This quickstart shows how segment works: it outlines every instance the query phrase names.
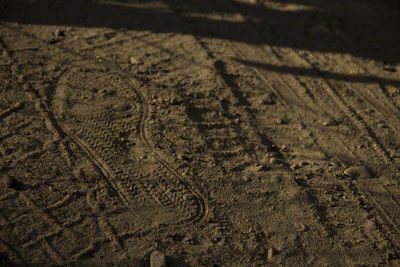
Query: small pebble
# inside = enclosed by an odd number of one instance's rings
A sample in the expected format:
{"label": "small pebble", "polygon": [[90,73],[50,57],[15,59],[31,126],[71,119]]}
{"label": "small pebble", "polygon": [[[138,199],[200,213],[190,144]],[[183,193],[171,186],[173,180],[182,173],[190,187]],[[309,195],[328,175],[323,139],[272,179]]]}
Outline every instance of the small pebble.
{"label": "small pebble", "polygon": [[288,152],[289,150],[287,146],[286,145],[282,145],[280,149],[280,151],[284,152]]}
{"label": "small pebble", "polygon": [[391,65],[386,65],[382,68],[385,70],[389,72],[396,72],[400,69],[395,66]]}
{"label": "small pebble", "polygon": [[183,196],[183,200],[186,201],[194,199],[194,195],[190,194],[186,194]]}
{"label": "small pebble", "polygon": [[304,175],[307,179],[311,179],[313,177],[313,173],[309,172],[307,173],[304,174]]}
{"label": "small pebble", "polygon": [[294,234],[289,234],[287,238],[287,242],[291,245],[295,245],[296,243],[299,239],[299,237],[297,233],[292,233]]}
{"label": "small pebble", "polygon": [[5,187],[7,188],[11,188],[15,186],[15,180],[13,178],[6,174],[6,175],[3,176],[3,182]]}
{"label": "small pebble", "polygon": [[281,175],[273,175],[271,178],[271,183],[275,184],[279,184],[282,180],[282,179]]}
{"label": "small pebble", "polygon": [[301,167],[297,164],[293,164],[289,167],[293,170],[296,170],[300,168]]}
{"label": "small pebble", "polygon": [[182,101],[179,99],[175,97],[174,97],[170,99],[170,104],[175,105],[180,104]]}
{"label": "small pebble", "polygon": [[365,148],[365,145],[361,144],[359,145],[357,145],[357,149],[361,149]]}
{"label": "small pebble", "polygon": [[165,254],[159,251],[154,251],[151,253],[150,260],[150,267],[166,267],[167,265],[166,258]]}
{"label": "small pebble", "polygon": [[336,123],[335,122],[331,120],[326,120],[328,121],[325,121],[321,124],[324,126],[329,126],[327,127],[332,126],[336,125]]}
{"label": "small pebble", "polygon": [[339,163],[335,161],[331,161],[333,162],[329,162],[328,164],[330,167],[337,168],[339,167]]}
{"label": "small pebble", "polygon": [[134,57],[130,57],[129,60],[130,64],[135,65],[143,64],[142,63],[142,61]]}
{"label": "small pebble", "polygon": [[172,188],[170,188],[166,190],[167,195],[168,194],[172,194],[176,192],[176,190]]}
{"label": "small pebble", "polygon": [[347,168],[344,172],[344,174],[352,178],[362,178],[366,179],[374,177],[373,176],[373,175],[369,169],[367,167],[363,166],[355,166]]}
{"label": "small pebble", "polygon": [[280,118],[276,120],[276,124],[280,125],[287,124],[287,121],[283,119],[280,119]]}
{"label": "small pebble", "polygon": [[300,233],[301,232],[304,232],[308,230],[308,227],[306,225],[302,224],[301,224],[299,228]]}
{"label": "small pebble", "polygon": [[385,250],[389,248],[390,246],[388,241],[387,240],[383,240],[383,241],[376,244],[377,248],[380,250]]}
{"label": "small pebble", "polygon": [[379,123],[378,126],[380,128],[388,128],[388,126],[384,123]]}
{"label": "small pebble", "polygon": [[84,177],[84,170],[83,172],[82,168],[77,168],[73,170],[73,174],[75,178],[80,179]]}
{"label": "small pebble", "polygon": [[275,256],[275,252],[274,247],[273,249],[272,247],[268,249],[268,257],[267,255],[268,260],[270,260]]}
{"label": "small pebble", "polygon": [[130,109],[130,105],[126,103],[117,103],[113,105],[113,109],[116,111],[122,112],[120,111],[126,111]]}
{"label": "small pebble", "polygon": [[279,163],[279,160],[277,158],[273,157],[271,158],[269,159],[271,160],[269,160],[271,164],[275,164]]}
{"label": "small pebble", "polygon": [[266,253],[266,249],[264,247],[260,247],[259,249],[258,247],[258,253],[261,255],[265,255]]}
{"label": "small pebble", "polygon": [[54,31],[54,36],[57,37],[64,37],[65,36],[65,32],[63,30],[57,29]]}

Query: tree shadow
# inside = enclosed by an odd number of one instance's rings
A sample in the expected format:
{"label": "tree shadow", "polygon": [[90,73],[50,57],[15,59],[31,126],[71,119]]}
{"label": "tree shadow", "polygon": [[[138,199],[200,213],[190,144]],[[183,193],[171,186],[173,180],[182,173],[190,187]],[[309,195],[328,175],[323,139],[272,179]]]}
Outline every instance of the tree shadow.
{"label": "tree shadow", "polygon": [[[52,0],[22,1],[1,0],[0,21],[16,22],[30,24],[83,26],[88,27],[104,27],[118,29],[128,29],[161,33],[176,33],[189,34],[199,37],[215,38],[261,45],[266,45],[323,52],[349,54],[362,58],[375,60],[388,64],[400,64],[400,9],[398,0],[356,0],[352,1],[338,0],[333,1],[315,0],[258,0],[259,5],[230,0],[214,0],[192,1],[164,0],[162,4],[154,4],[147,0],[121,0],[117,1],[75,0]],[[241,13],[242,20],[217,19],[211,16],[216,13],[226,14],[231,17]],[[253,35],[254,29],[260,34]]]}

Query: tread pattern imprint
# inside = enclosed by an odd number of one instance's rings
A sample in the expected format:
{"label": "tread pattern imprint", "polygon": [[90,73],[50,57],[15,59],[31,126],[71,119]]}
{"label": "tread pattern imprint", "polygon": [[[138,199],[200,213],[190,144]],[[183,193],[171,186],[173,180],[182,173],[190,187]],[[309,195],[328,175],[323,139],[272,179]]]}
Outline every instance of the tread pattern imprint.
{"label": "tread pattern imprint", "polygon": [[[0,21],[0,175],[8,174],[16,180],[14,188],[0,187],[0,264],[5,256],[12,263],[27,265],[74,265],[115,263],[124,266],[146,266],[150,253],[156,249],[193,266],[221,266],[310,265],[319,266],[398,265],[400,257],[400,191],[399,187],[400,141],[400,96],[398,71],[387,72],[374,60],[360,56],[371,54],[370,48],[356,40],[363,32],[334,14],[338,9],[325,1],[315,17],[310,15],[318,1],[303,5],[278,1],[166,1],[79,1],[78,25],[47,25]],[[350,166],[367,165],[375,174],[362,178],[350,178],[345,172]],[[50,11],[67,12],[70,1],[43,1]],[[288,18],[296,19],[295,31],[282,34],[282,30],[292,26]],[[319,41],[327,43],[334,51],[318,51]],[[312,18],[311,26],[301,22],[302,14]],[[364,7],[376,14],[372,4]],[[322,28],[312,28],[315,20]],[[80,27],[88,23],[97,27]],[[118,19],[103,27],[112,18]]]}
{"label": "tread pattern imprint", "polygon": [[[207,218],[208,211],[207,202],[202,192],[163,155],[161,150],[154,148],[148,126],[150,107],[142,91],[144,86],[134,74],[129,73],[120,66],[100,61],[88,52],[95,53],[99,46],[82,46],[78,52],[66,45],[53,45],[46,39],[11,25],[3,24],[1,28],[2,33],[11,30],[13,34],[3,34],[1,40],[1,79],[8,82],[1,87],[0,108],[1,175],[7,173],[17,180],[15,190],[2,188],[0,203],[1,207],[0,228],[0,252],[13,262],[20,264],[72,263],[81,262],[95,263],[107,261],[120,263],[126,261],[138,263],[154,249],[154,243],[185,225],[190,228]],[[121,34],[120,43],[133,37]],[[109,46],[105,38],[102,48]],[[57,53],[58,57],[52,58],[50,53]],[[168,232],[159,232],[163,229],[173,229]]]}

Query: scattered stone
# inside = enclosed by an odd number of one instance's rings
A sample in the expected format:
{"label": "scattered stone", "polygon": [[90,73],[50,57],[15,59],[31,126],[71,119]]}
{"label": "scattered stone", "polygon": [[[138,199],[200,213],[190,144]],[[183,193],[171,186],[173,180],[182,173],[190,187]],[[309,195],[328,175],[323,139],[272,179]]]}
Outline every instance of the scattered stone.
{"label": "scattered stone", "polygon": [[335,161],[332,161],[328,163],[329,166],[333,168],[338,168],[339,167],[339,163]]}
{"label": "scattered stone", "polygon": [[299,228],[300,233],[301,232],[304,232],[308,230],[308,228],[305,224],[301,224]]}
{"label": "scattered stone", "polygon": [[178,153],[177,156],[178,161],[179,160],[183,160],[184,159],[184,155],[182,153]]}
{"label": "scattered stone", "polygon": [[397,72],[400,68],[395,67],[397,66],[390,65],[386,65],[382,68],[385,70],[389,72]]}
{"label": "scattered stone", "polygon": [[281,125],[287,124],[288,122],[286,120],[278,118],[276,121],[276,124]]}
{"label": "scattered stone", "polygon": [[272,247],[268,249],[268,253],[267,256],[268,260],[270,260],[274,257],[276,253],[274,247],[273,249]]}
{"label": "scattered stone", "polygon": [[251,173],[255,173],[260,171],[265,167],[261,164],[257,163],[255,165],[249,166],[250,167],[246,168],[246,172],[247,171]]}
{"label": "scattered stone", "polygon": [[144,63],[140,60],[132,56],[129,58],[129,63],[133,65],[139,65]]}
{"label": "scattered stone", "polygon": [[292,233],[294,234],[289,234],[287,238],[288,245],[289,243],[292,246],[296,244],[296,243],[299,239],[299,235],[296,233]]}
{"label": "scattered stone", "polygon": [[301,161],[299,165],[303,167],[306,166],[310,165],[309,164],[308,162],[302,161],[302,163]]}
{"label": "scattered stone", "polygon": [[264,247],[260,247],[256,250],[258,250],[258,254],[261,255],[265,255],[267,252],[265,248]]}
{"label": "scattered stone", "polygon": [[311,172],[306,173],[304,174],[305,178],[310,179],[315,175]]}
{"label": "scattered stone", "polygon": [[297,164],[293,164],[289,167],[293,170],[296,170],[300,168],[301,167]]}
{"label": "scattered stone", "polygon": [[65,32],[64,31],[60,29],[56,29],[54,32],[54,36],[57,37],[65,37]]}
{"label": "scattered stone", "polygon": [[279,160],[277,158],[273,157],[271,158],[269,159],[271,160],[269,160],[271,164],[278,164],[279,162]]}
{"label": "scattered stone", "polygon": [[281,175],[273,175],[271,178],[271,183],[276,184],[277,184],[281,183],[282,179]]}
{"label": "scattered stone", "polygon": [[131,106],[129,104],[125,103],[117,103],[113,105],[113,109],[118,112],[126,111],[130,109]]}
{"label": "scattered stone", "polygon": [[186,194],[183,196],[183,200],[186,201],[188,201],[193,199],[196,197],[194,195],[190,194]]}
{"label": "scattered stone", "polygon": [[355,166],[347,168],[344,172],[344,174],[352,178],[361,178],[365,179],[372,178],[373,176],[372,172],[365,166]]}
{"label": "scattered stone", "polygon": [[328,126],[333,126],[337,124],[335,121],[331,120],[327,120],[323,122],[322,125],[325,126],[330,127]]}
{"label": "scattered stone", "polygon": [[249,182],[251,180],[249,175],[244,175],[243,178],[244,183],[245,182]]}
{"label": "scattered stone", "polygon": [[154,251],[151,253],[150,260],[150,267],[167,267],[167,263],[165,254],[159,251]]}
{"label": "scattered stone", "polygon": [[8,175],[7,174],[3,176],[3,183],[6,188],[12,188],[14,187],[16,183],[15,179],[14,179]]}
{"label": "scattered stone", "polygon": [[183,241],[190,245],[199,244],[197,240],[194,238],[185,237]]}
{"label": "scattered stone", "polygon": [[384,129],[385,128],[389,128],[385,123],[381,122],[382,123],[378,123],[378,127]]}
{"label": "scattered stone", "polygon": [[170,100],[170,104],[173,105],[177,105],[182,103],[182,100],[176,97],[172,97]]}
{"label": "scattered stone", "polygon": [[83,172],[82,168],[75,168],[73,171],[73,173],[74,177],[78,179],[82,179],[84,176],[84,170]]}
{"label": "scattered stone", "polygon": [[359,150],[365,148],[365,145],[361,144],[357,146],[358,151]]}
{"label": "scattered stone", "polygon": [[377,248],[380,250],[385,250],[389,248],[390,246],[388,241],[387,240],[383,240],[383,241],[376,244]]}
{"label": "scattered stone", "polygon": [[176,192],[177,191],[173,188],[170,188],[166,190],[167,195],[168,194],[172,194]]}

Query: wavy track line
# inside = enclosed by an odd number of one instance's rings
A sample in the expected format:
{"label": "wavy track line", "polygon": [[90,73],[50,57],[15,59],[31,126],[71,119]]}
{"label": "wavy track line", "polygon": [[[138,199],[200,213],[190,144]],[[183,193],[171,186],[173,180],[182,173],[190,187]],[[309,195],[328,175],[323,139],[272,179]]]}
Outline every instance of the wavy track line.
{"label": "wavy track line", "polygon": [[[132,89],[140,100],[141,107],[142,109],[140,121],[140,135],[143,142],[152,153],[157,162],[163,166],[173,175],[179,179],[191,193],[197,197],[195,198],[198,208],[197,216],[191,219],[192,222],[198,222],[203,220],[208,215],[208,203],[201,197],[202,193],[198,190],[194,188],[198,187],[192,184],[189,180],[187,180],[169,163],[157,152],[153,148],[151,143],[148,138],[146,122],[148,115],[148,104],[142,92],[134,86],[137,82],[141,80],[139,76],[125,72],[111,62],[103,59],[102,65],[106,67],[110,70],[118,74],[122,78],[129,81]],[[61,47],[60,44],[53,44],[53,47],[58,49],[65,53],[77,58],[89,60],[98,63],[98,61],[96,57],[88,55],[81,55],[69,49]],[[31,34],[24,32],[17,28],[7,25],[1,25],[18,32],[29,38],[35,39],[45,45],[49,45],[47,42]],[[108,169],[103,165],[98,168],[103,169],[102,173],[108,174],[103,171]],[[88,151],[86,147],[84,151]],[[138,80],[131,80],[134,78]]]}

